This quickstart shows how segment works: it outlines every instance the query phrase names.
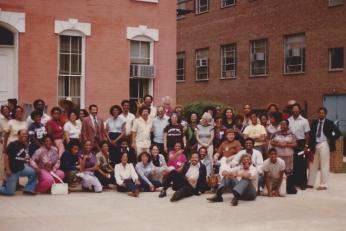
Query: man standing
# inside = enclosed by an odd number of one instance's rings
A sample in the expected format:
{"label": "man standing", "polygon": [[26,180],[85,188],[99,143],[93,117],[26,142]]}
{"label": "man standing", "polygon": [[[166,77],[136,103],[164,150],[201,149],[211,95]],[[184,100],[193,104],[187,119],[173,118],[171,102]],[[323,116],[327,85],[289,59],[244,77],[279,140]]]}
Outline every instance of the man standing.
{"label": "man standing", "polygon": [[255,141],[254,148],[262,153],[263,153],[267,134],[266,130],[264,126],[258,123],[258,118],[255,112],[251,112],[250,114],[251,124],[246,127],[243,133],[244,139],[248,138],[252,138]]}
{"label": "man standing", "polygon": [[132,147],[136,150],[137,154],[138,155],[139,155],[143,152],[148,152],[149,154],[149,150],[151,145],[151,139],[152,121],[149,117],[150,112],[149,108],[144,106],[139,109],[139,113],[140,117],[134,120],[132,130]]}
{"label": "man standing", "polygon": [[18,132],[18,140],[11,142],[7,147],[7,151],[4,158],[5,162],[6,174],[7,178],[6,179],[6,186],[0,186],[0,194],[10,196],[15,194],[16,190],[17,183],[20,177],[28,177],[28,182],[24,188],[23,194],[35,195],[36,179],[36,173],[33,168],[27,165],[30,159],[28,151],[28,131],[25,129],[23,129]]}
{"label": "man standing", "polygon": [[130,105],[130,101],[128,100],[123,100],[121,103],[122,108],[122,112],[119,116],[124,122],[125,120],[125,135],[126,139],[130,141],[131,139],[131,131],[134,118],[135,120],[135,115],[130,112],[129,113]]}
{"label": "man standing", "polygon": [[306,188],[307,180],[307,159],[305,155],[299,153],[303,152],[307,153],[307,150],[309,146],[309,136],[310,128],[308,120],[301,115],[301,106],[297,103],[291,106],[292,114],[293,115],[288,118],[289,123],[289,128],[292,133],[296,136],[297,143],[297,147],[295,149],[294,156],[293,173],[294,181],[295,185],[299,187],[303,190],[307,189]]}
{"label": "man standing", "polygon": [[169,124],[168,120],[169,118],[165,115],[165,111],[163,107],[164,106],[160,106],[158,107],[157,108],[157,116],[154,118],[153,123],[152,129],[153,135],[153,144],[155,144],[159,147],[160,153],[161,154],[163,154],[164,148],[164,131],[165,127]]}
{"label": "man standing", "polygon": [[327,112],[326,108],[321,107],[318,112],[318,119],[313,121],[311,125],[310,138],[310,144],[309,146],[312,152],[314,152],[314,158],[312,163],[310,163],[310,169],[308,183],[307,187],[312,189],[315,184],[317,173],[320,168],[321,174],[320,183],[317,190],[327,190],[327,183],[329,175],[330,163],[330,152],[336,151],[336,141],[341,135],[341,133],[335,124],[330,120],[326,119]]}
{"label": "man standing", "polygon": [[98,150],[100,141],[106,140],[104,124],[103,120],[97,116],[98,112],[98,107],[93,104],[89,106],[89,113],[90,115],[83,120],[81,134],[82,141],[83,143],[88,140],[90,140],[91,141],[93,146]]}
{"label": "man standing", "polygon": [[[42,99],[38,99],[33,102],[34,111],[38,111],[41,115],[41,122],[45,127],[46,123],[52,118],[49,115],[44,112],[45,107],[45,103]],[[34,122],[31,118],[31,116],[29,115],[26,121],[27,121],[28,127]]]}

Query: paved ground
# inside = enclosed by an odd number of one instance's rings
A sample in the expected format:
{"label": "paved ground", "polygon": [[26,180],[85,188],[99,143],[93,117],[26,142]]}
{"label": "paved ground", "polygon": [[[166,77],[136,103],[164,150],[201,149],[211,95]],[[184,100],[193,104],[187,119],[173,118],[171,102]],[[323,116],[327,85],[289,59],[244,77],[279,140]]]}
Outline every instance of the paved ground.
{"label": "paved ground", "polygon": [[142,193],[139,198],[131,198],[123,194],[112,191],[104,192],[100,194],[88,193],[73,193],[66,196],[39,195],[34,197],[18,195],[14,197],[0,197],[0,231],[53,231],[57,230],[62,231],[91,230],[96,231],[111,230],[142,231],[151,230],[168,231],[172,230],[187,231],[213,231],[234,230],[241,231],[264,230],[269,231],[292,230],[316,231],[335,230],[346,231],[346,174],[331,174],[329,191],[319,192],[315,190],[299,191],[297,195],[280,198],[273,198],[259,197],[253,202],[240,202],[239,207],[230,207],[231,194],[226,194],[224,203],[212,204],[207,203],[206,199],[209,195],[196,196],[176,203],[169,202],[170,191],[168,198],[158,199],[158,193]]}

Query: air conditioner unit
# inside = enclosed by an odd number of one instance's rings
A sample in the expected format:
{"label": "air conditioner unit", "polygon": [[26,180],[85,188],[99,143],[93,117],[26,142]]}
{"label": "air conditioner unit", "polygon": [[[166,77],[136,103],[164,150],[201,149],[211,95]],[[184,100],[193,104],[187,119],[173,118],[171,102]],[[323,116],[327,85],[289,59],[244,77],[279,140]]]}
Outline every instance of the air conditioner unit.
{"label": "air conditioner unit", "polygon": [[208,65],[208,59],[197,59],[196,62],[196,66],[199,67],[207,67]]}
{"label": "air conditioner unit", "polygon": [[133,78],[155,78],[155,67],[151,65],[133,64],[131,64],[130,67],[130,77]]}
{"label": "air conditioner unit", "polygon": [[292,57],[300,57],[301,55],[301,49],[299,48],[294,48],[290,50],[289,51],[289,55]]}
{"label": "air conditioner unit", "polygon": [[223,78],[235,78],[236,74],[236,71],[234,70],[227,70],[229,71],[225,71],[224,74]]}
{"label": "air conditioner unit", "polygon": [[263,53],[255,53],[254,56],[254,60],[259,61],[264,61],[265,59],[265,54]]}

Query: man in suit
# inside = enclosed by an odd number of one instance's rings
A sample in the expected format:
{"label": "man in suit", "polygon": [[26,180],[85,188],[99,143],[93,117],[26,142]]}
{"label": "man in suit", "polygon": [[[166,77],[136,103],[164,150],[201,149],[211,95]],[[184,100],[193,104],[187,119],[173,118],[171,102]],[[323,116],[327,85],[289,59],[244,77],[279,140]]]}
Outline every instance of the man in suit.
{"label": "man in suit", "polygon": [[84,119],[82,125],[81,136],[83,144],[86,140],[90,140],[95,148],[95,149],[99,150],[99,145],[100,141],[106,140],[104,124],[103,120],[99,117],[97,115],[98,111],[98,107],[93,104],[89,106],[89,116]]}
{"label": "man in suit", "polygon": [[310,138],[310,142],[309,146],[314,155],[313,161],[310,164],[310,169],[308,183],[307,188],[311,188],[315,185],[316,177],[320,167],[321,174],[320,183],[317,190],[327,190],[327,183],[329,175],[330,163],[330,152],[336,151],[336,146],[335,142],[341,135],[341,133],[335,124],[330,120],[326,119],[327,112],[326,108],[321,107],[318,111],[318,119],[313,121],[311,124]]}
{"label": "man in suit", "polygon": [[200,162],[198,153],[193,153],[191,157],[190,162],[187,162],[179,172],[176,170],[172,170],[164,181],[163,184],[163,188],[158,197],[162,198],[166,196],[166,191],[170,186],[172,181],[173,184],[172,189],[176,191],[170,200],[172,202],[174,202],[193,195],[200,195],[200,193],[204,193],[208,188],[206,177],[206,169],[205,165]]}

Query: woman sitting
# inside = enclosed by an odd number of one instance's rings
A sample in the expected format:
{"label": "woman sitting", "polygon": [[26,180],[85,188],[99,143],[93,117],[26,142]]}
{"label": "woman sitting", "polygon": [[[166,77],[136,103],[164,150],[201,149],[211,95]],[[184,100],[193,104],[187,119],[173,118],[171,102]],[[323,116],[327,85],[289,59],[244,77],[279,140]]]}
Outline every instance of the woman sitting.
{"label": "woman sitting", "polygon": [[157,169],[151,161],[151,158],[148,152],[142,152],[139,157],[139,161],[136,165],[136,170],[139,176],[140,184],[141,182],[141,188],[146,192],[150,192],[148,191],[154,192],[157,187],[161,187],[161,185],[160,181],[154,179],[153,177],[159,173]]}
{"label": "woman sitting", "polygon": [[83,189],[88,190],[92,190],[97,193],[102,192],[102,186],[99,180],[98,179],[95,175],[95,173],[98,169],[98,165],[96,155],[92,150],[93,149],[93,145],[91,141],[87,140],[84,144],[84,146],[83,150],[79,155],[80,174],[78,174],[82,179],[82,185]]}
{"label": "woman sitting", "polygon": [[133,166],[133,164],[129,163],[128,162],[128,155],[127,153],[123,153],[121,157],[121,161],[120,163],[115,165],[114,172],[115,177],[116,181],[117,189],[120,192],[128,192],[129,197],[130,196],[137,197],[139,196],[139,192],[138,187],[140,184],[140,180],[139,182],[138,176]]}
{"label": "woman sitting", "polygon": [[36,187],[36,191],[40,193],[48,193],[55,182],[61,182],[55,177],[53,177],[52,173],[58,176],[61,180],[64,179],[64,171],[58,170],[60,166],[60,162],[59,155],[57,148],[53,146],[53,139],[47,134],[43,139],[43,144],[40,148],[36,150],[29,164],[34,168],[38,175],[39,181]]}
{"label": "woman sitting", "polygon": [[168,174],[168,170],[166,161],[164,155],[160,154],[159,153],[159,146],[154,144],[155,145],[152,145],[150,149],[151,153],[151,159],[153,164],[156,168],[156,170],[157,174],[153,176],[153,179],[162,182],[163,175],[164,176]]}
{"label": "woman sitting", "polygon": [[175,170],[180,171],[183,167],[185,162],[187,162],[186,155],[185,157],[184,150],[181,143],[177,142],[175,145],[174,150],[172,150],[169,154],[169,159],[168,164],[169,170]]}
{"label": "woman sitting", "polygon": [[98,164],[98,169],[95,173],[96,176],[104,187],[108,188],[110,183],[111,184],[115,184],[114,171],[109,158],[109,147],[107,141],[102,141],[100,144],[100,150],[96,155],[97,160]]}
{"label": "woman sitting", "polygon": [[61,163],[60,165],[60,169],[65,172],[65,182],[68,183],[69,187],[77,186],[78,180],[77,174],[79,170],[78,170],[77,166],[78,160],[78,155],[80,148],[81,143],[77,140],[71,140],[67,146],[67,148],[62,155],[60,159]]}

